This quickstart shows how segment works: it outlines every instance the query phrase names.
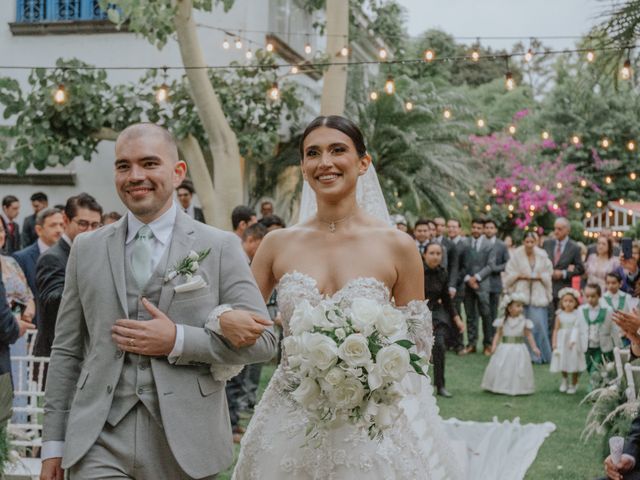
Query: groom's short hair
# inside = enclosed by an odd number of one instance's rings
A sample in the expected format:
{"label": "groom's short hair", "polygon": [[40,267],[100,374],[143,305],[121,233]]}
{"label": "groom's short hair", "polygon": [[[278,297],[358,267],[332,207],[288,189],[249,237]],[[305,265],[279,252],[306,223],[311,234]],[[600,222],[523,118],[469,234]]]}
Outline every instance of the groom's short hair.
{"label": "groom's short hair", "polygon": [[156,124],[148,122],[141,122],[130,125],[120,132],[116,141],[117,142],[125,140],[134,140],[150,133],[157,135],[169,146],[172,154],[172,159],[175,163],[179,160],[177,143],[173,135],[165,128]]}

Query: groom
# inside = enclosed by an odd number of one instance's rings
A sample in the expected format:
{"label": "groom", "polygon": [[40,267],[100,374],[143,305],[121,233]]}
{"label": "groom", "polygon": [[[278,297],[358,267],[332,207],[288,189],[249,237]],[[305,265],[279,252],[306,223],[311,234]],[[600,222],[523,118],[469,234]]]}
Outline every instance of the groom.
{"label": "groom", "polygon": [[[116,141],[115,188],[129,211],[119,222],[77,237],[71,249],[46,388],[41,480],[62,480],[64,467],[72,480],[106,478],[146,480],[171,479],[211,479],[232,462],[233,454],[224,383],[213,378],[210,367],[264,362],[275,354],[276,342],[262,297],[257,287],[235,236],[197,222],[175,207],[172,194],[185,177],[186,164],[179,160],[175,141],[165,129],[151,124],[135,124],[125,129]],[[190,281],[180,274],[168,281],[165,275],[191,253],[209,250],[210,254],[199,262],[197,273],[206,283]],[[227,303],[232,311],[216,308]]]}

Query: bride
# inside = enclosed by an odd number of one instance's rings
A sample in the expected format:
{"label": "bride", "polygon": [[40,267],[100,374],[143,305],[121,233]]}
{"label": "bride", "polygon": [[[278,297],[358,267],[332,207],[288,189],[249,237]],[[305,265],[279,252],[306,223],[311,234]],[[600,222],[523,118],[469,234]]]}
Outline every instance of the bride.
{"label": "bride", "polygon": [[[305,181],[300,223],[291,228],[274,231],[265,237],[252,263],[253,273],[265,299],[278,287],[279,304],[283,318],[285,335],[289,334],[288,322],[296,305],[305,300],[314,305],[327,298],[348,305],[351,299],[364,296],[381,304],[392,302],[396,308],[412,310],[412,315],[421,314],[430,328],[430,314],[424,301],[423,266],[414,241],[405,233],[389,227],[388,215],[382,194],[361,132],[353,122],[340,116],[317,117],[309,124],[303,135],[300,148],[302,173]],[[289,395],[285,379],[286,357],[275,372],[247,429],[233,478],[237,480],[254,479],[324,479],[412,479],[522,478],[547,432],[537,434],[535,443],[527,436],[526,449],[535,448],[524,468],[522,476],[489,476],[475,457],[482,453],[468,447],[465,437],[480,445],[487,436],[479,434],[478,425],[446,424],[441,420],[428,379],[414,375],[404,385],[406,392],[401,403],[403,413],[381,440],[371,440],[367,432],[350,423],[324,430],[319,443],[307,441],[305,434],[309,423],[304,411]],[[493,463],[513,445],[495,434],[502,424],[494,423],[484,430],[493,430],[490,456]],[[510,439],[519,436],[518,425],[509,424]],[[430,331],[424,338],[428,356],[432,342]],[[495,451],[497,438],[503,441],[505,452]]]}

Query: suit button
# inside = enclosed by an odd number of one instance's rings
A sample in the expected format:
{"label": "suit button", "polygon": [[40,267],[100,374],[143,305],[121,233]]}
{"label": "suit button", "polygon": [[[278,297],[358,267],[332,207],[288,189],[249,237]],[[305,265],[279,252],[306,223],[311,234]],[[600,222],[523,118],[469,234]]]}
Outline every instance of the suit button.
{"label": "suit button", "polygon": [[144,392],[143,388],[138,388],[137,393],[139,394],[137,395],[142,395]]}
{"label": "suit button", "polygon": [[113,389],[111,385],[108,385],[107,388],[107,393],[110,394],[111,394]]}

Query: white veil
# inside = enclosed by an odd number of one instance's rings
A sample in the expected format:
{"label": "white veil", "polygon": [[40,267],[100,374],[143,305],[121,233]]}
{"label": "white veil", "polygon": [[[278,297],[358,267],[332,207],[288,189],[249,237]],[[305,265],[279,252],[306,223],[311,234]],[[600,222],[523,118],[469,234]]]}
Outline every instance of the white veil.
{"label": "white veil", "polygon": [[[366,173],[358,178],[356,190],[356,197],[358,206],[371,215],[383,221],[391,227],[391,222],[388,210],[376,172],[372,162]],[[317,203],[315,193],[311,188],[306,180],[304,181],[302,193],[298,223],[302,223],[317,213]]]}

